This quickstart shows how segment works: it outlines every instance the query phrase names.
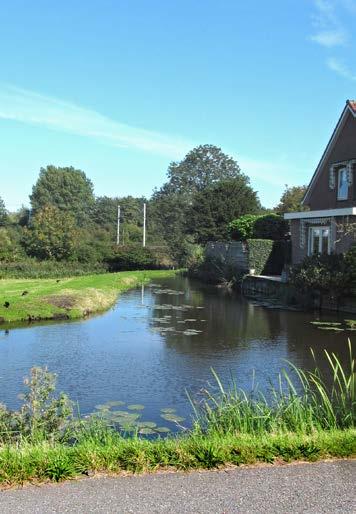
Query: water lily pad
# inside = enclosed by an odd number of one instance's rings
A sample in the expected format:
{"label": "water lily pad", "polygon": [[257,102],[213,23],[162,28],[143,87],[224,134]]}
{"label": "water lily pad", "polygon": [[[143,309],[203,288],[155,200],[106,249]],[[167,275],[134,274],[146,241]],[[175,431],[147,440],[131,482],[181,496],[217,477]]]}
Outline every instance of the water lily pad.
{"label": "water lily pad", "polygon": [[155,433],[153,429],[146,427],[144,427],[139,430],[139,434],[144,435],[150,435]]}
{"label": "water lily pad", "polygon": [[163,427],[157,427],[153,430],[155,430],[155,432],[162,433],[168,433],[172,431],[167,427],[161,426]]}
{"label": "water lily pad", "polygon": [[179,416],[175,414],[161,414],[161,417],[167,421],[174,422],[182,422],[186,419],[183,417]]}
{"label": "water lily pad", "polygon": [[130,410],[142,410],[144,409],[144,405],[140,404],[132,404],[127,406],[127,408]]}
{"label": "water lily pad", "polygon": [[164,408],[160,409],[162,413],[167,414],[171,414],[176,412],[176,409],[174,408]]}
{"label": "water lily pad", "polygon": [[95,406],[95,409],[98,410],[109,410],[109,406],[106,404],[99,404]]}
{"label": "water lily pad", "polygon": [[105,404],[110,407],[121,406],[125,405],[125,402],[117,400],[118,401],[114,400],[116,401],[109,401]]}
{"label": "water lily pad", "polygon": [[185,321],[188,322],[195,322],[198,320],[193,318],[190,319],[186,318]]}
{"label": "water lily pad", "polygon": [[202,332],[201,330],[188,329],[182,332],[184,335],[191,336],[196,335]]}
{"label": "water lily pad", "polygon": [[136,425],[140,428],[154,428],[158,425],[154,422],[148,421],[140,421],[142,422],[137,422]]}

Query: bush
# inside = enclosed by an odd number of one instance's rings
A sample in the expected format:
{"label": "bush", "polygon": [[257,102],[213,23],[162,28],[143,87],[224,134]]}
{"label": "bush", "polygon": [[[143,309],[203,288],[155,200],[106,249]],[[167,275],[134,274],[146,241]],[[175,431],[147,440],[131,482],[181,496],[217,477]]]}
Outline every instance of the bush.
{"label": "bush", "polygon": [[247,241],[249,260],[249,268],[254,269],[256,274],[258,275],[266,272],[271,259],[273,248],[273,241],[266,239],[248,239]]}
{"label": "bush", "polygon": [[31,278],[35,279],[40,278],[59,278],[73,276],[79,276],[100,273],[105,273],[108,269],[107,265],[100,263],[87,263],[89,264],[74,262],[59,262],[51,260],[39,261],[33,258],[26,258],[17,262],[0,262],[0,279],[11,278]]}
{"label": "bush", "polygon": [[314,299],[319,299],[319,305],[321,308],[322,296],[327,294],[338,303],[342,296],[350,293],[352,284],[352,272],[349,271],[347,263],[355,258],[355,249],[349,254],[345,258],[343,254],[317,255],[306,257],[300,265],[293,268],[291,275],[291,281],[300,292],[310,295]]}
{"label": "bush", "polygon": [[234,240],[240,241],[244,241],[250,238],[254,237],[254,225],[259,216],[257,215],[248,214],[241,217],[229,223],[228,230],[230,237]]}
{"label": "bush", "polygon": [[264,239],[281,240],[285,239],[289,230],[289,223],[281,216],[273,213],[268,215],[259,216],[256,220],[253,228],[254,238],[259,239]]}
{"label": "bush", "polygon": [[158,268],[157,260],[150,249],[139,246],[128,246],[126,247],[118,247],[112,256],[107,261],[110,271],[114,272],[119,271],[133,270],[156,269]]}
{"label": "bush", "polygon": [[267,239],[278,240],[285,239],[287,236],[289,228],[288,222],[285,221],[281,215],[273,214],[259,215],[245,215],[231,222],[228,226],[228,231],[230,236],[233,240],[244,241],[248,239]]}

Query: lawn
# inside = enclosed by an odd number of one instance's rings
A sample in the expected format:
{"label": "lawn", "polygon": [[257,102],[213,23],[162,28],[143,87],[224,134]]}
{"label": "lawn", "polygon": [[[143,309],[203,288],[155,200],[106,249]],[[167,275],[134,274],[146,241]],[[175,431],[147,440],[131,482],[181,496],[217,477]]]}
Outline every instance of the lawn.
{"label": "lawn", "polygon": [[172,276],[177,272],[169,270],[156,270],[152,271],[133,271],[99,274],[68,278],[54,279],[0,279],[0,323],[10,323],[22,321],[34,321],[56,319],[74,319],[84,317],[90,314],[106,310],[115,303],[118,294],[130,288],[154,279]]}

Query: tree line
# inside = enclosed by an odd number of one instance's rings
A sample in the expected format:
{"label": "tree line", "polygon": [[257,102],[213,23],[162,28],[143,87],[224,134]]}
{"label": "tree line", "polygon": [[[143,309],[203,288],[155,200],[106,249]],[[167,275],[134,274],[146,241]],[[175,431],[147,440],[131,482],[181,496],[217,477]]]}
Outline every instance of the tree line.
{"label": "tree line", "polygon": [[[41,169],[30,196],[30,208],[22,208],[11,214],[0,197],[0,261],[12,262],[31,257],[41,260],[72,261],[87,263],[104,262],[116,253],[117,205],[121,205],[121,242],[126,247],[138,246],[142,243],[143,204],[147,203],[147,247],[163,247],[171,260],[178,264],[184,264],[195,245],[203,245],[210,240],[223,240],[227,238],[227,227],[230,222],[246,214],[260,214],[268,211],[262,207],[257,193],[251,186],[249,178],[243,173],[235,160],[214,145],[202,145],[193,149],[179,162],[172,162],[167,169],[167,180],[159,189],[155,189],[151,198],[127,196],[119,197],[95,196],[93,184],[83,171],[72,167],[58,167],[51,165]],[[305,190],[305,186],[286,188],[274,212],[301,210],[301,200]]]}

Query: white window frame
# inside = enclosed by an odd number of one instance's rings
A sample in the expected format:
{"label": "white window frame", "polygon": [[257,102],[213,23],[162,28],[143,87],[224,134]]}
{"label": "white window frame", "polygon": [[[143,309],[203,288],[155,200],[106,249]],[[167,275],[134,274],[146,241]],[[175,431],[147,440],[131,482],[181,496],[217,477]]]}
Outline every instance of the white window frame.
{"label": "white window frame", "polygon": [[[348,173],[348,169],[347,167],[343,167],[338,169],[337,191],[337,199],[340,200],[347,200],[349,196],[349,184]],[[346,176],[347,188],[347,192],[346,197],[341,197],[340,194],[340,181],[341,173],[344,172],[345,172]]]}
{"label": "white window frame", "polygon": [[[328,229],[329,233],[328,234],[328,247],[327,254],[331,254],[331,227],[328,225],[323,225],[319,226],[313,226],[309,227],[308,248],[308,256],[314,255],[313,250],[313,231],[316,230],[323,230]],[[319,255],[322,254],[322,240],[323,238],[321,236],[319,243]]]}

